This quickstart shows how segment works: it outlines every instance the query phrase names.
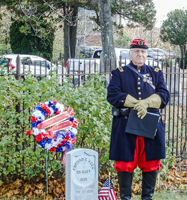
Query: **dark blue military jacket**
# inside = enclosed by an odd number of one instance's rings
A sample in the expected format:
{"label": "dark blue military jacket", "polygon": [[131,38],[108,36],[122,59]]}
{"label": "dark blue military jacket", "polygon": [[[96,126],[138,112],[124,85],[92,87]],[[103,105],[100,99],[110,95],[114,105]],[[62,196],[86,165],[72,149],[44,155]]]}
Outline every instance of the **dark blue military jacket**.
{"label": "dark blue military jacket", "polygon": [[[110,81],[109,85],[107,89],[108,92],[107,97],[108,102],[113,106],[117,108],[121,108],[124,107],[124,103],[127,95],[129,94],[137,99],[144,99],[155,93],[159,95],[162,101],[160,109],[164,108],[167,104],[169,100],[170,96],[165,83],[162,70],[157,67],[156,68],[148,66],[144,64],[141,69],[140,73],[151,81],[156,88],[155,90],[147,83],[141,78],[133,71],[126,66],[118,68],[112,71],[112,77]],[[137,136],[125,133],[126,124],[128,119],[125,118],[125,116],[120,116],[118,117],[113,117],[110,148],[110,154],[109,158],[112,160],[123,161],[134,161],[134,154],[136,139]],[[146,159],[147,161],[165,158],[165,133],[164,126],[162,120],[160,120],[157,127],[157,132],[155,138],[153,139],[144,138],[145,146]],[[131,61],[130,65],[137,69],[137,67]]]}

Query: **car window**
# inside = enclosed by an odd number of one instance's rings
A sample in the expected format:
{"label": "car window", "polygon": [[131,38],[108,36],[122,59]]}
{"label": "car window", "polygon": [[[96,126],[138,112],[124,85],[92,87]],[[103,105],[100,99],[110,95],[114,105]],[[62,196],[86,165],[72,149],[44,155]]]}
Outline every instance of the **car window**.
{"label": "car window", "polygon": [[33,65],[37,67],[41,67],[40,66],[43,68],[48,67],[46,68],[51,69],[51,66],[54,67],[56,66],[52,63],[46,60],[32,60]]}
{"label": "car window", "polygon": [[34,66],[38,66],[45,67],[45,61],[36,60],[32,60],[32,62]]}
{"label": "car window", "polygon": [[21,64],[24,65],[32,65],[32,62],[30,57],[21,57],[20,61],[21,59]]}
{"label": "car window", "polygon": [[98,50],[94,52],[93,58],[100,58],[100,53],[101,55],[102,50]]}

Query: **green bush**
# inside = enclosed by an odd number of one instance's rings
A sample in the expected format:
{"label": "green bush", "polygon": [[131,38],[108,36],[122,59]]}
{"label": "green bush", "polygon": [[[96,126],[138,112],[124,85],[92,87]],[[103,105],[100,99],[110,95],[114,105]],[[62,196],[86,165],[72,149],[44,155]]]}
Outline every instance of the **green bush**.
{"label": "green bush", "polygon": [[171,67],[172,65],[172,59],[166,58],[165,57],[163,64],[163,65],[167,67]]}
{"label": "green bush", "polygon": [[[20,81],[16,80],[13,76],[1,76],[0,79],[1,84],[0,87],[0,155],[0,163],[0,179],[3,180],[8,177],[9,179],[14,178],[32,178],[37,177],[41,174],[45,176],[45,161],[46,155],[45,150],[37,145],[32,135],[28,136],[25,136],[26,130],[31,130],[30,125],[30,118],[35,106],[40,104],[49,100],[56,100],[60,103],[73,108],[76,114],[75,115],[79,122],[77,138],[74,148],[87,148],[95,150],[99,153],[99,162],[100,170],[105,171],[112,166],[108,160],[110,135],[112,120],[111,111],[111,107],[106,100],[106,91],[102,77],[98,75],[90,76],[83,86],[74,89],[72,83],[65,83],[62,87],[58,83],[58,78],[54,73],[50,79],[44,78],[40,81],[29,74],[24,81],[22,78]],[[61,167],[62,153],[49,152],[49,157],[48,168],[49,176],[57,176],[65,171]]]}
{"label": "green bush", "polygon": [[176,62],[178,63],[180,68],[183,69],[183,68],[186,69],[187,67],[187,50],[183,56],[183,58],[181,57],[176,57]]}
{"label": "green bush", "polygon": [[176,58],[176,62],[178,63],[180,68],[183,69],[183,68],[186,69],[187,67],[187,54],[186,57],[182,59],[179,57]]}
{"label": "green bush", "polygon": [[41,38],[38,34],[37,37],[35,31],[30,24],[29,26],[27,22],[23,20],[21,21],[15,21],[11,24],[10,29],[10,42],[11,48],[13,53],[18,54],[26,54],[37,55],[45,58],[46,59],[51,60],[52,58],[53,49],[54,35],[54,28],[53,30],[50,24],[41,24],[41,28],[46,35],[45,38]]}

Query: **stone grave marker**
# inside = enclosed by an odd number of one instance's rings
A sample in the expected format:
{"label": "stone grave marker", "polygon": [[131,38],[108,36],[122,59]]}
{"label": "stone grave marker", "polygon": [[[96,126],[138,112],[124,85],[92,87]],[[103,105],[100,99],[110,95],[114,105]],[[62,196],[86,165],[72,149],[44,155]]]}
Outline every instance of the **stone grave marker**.
{"label": "stone grave marker", "polygon": [[66,153],[66,170],[65,168],[66,174],[65,186],[66,190],[66,200],[98,200],[98,153],[95,151],[88,149],[77,149],[73,150],[69,151],[71,152]]}

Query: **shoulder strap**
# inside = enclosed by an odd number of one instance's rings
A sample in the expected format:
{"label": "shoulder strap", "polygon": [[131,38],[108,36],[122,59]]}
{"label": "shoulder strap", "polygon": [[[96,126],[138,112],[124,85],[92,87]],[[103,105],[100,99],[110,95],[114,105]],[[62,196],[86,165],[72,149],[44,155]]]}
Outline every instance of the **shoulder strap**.
{"label": "shoulder strap", "polygon": [[[128,63],[127,67],[128,67],[137,74],[139,75],[137,76],[139,76],[143,79],[144,78],[143,75],[130,65]],[[146,83],[148,83],[155,91],[156,87],[151,83],[149,83],[151,82],[147,79],[146,78]]]}

